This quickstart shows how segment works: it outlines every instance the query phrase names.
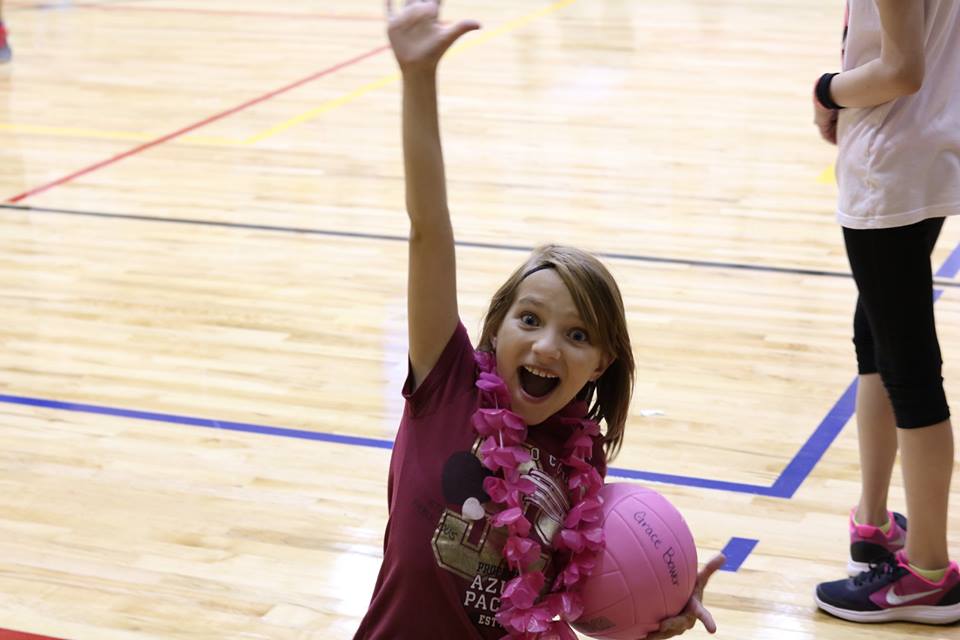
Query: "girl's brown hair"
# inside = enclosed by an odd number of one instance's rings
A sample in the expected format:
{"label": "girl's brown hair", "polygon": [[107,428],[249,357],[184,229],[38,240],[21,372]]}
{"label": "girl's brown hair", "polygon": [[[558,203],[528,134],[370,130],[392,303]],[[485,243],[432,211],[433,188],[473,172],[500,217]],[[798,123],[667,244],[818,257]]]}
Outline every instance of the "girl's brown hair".
{"label": "girl's brown hair", "polygon": [[626,323],[623,301],[615,280],[603,264],[591,254],[576,248],[558,245],[544,245],[534,250],[528,260],[515,271],[494,295],[484,319],[478,349],[493,352],[493,340],[516,296],[520,283],[532,272],[548,268],[555,271],[569,291],[592,340],[600,349],[614,359],[596,383],[588,383],[578,396],[589,404],[588,416],[593,420],[606,422],[603,443],[608,463],[616,456],[622,444],[625,424],[633,390],[635,365]]}

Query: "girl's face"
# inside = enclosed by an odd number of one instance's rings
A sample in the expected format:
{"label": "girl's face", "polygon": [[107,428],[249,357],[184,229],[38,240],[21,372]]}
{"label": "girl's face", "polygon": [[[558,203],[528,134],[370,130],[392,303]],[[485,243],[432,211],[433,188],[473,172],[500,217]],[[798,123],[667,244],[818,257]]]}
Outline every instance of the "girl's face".
{"label": "girl's face", "polygon": [[511,397],[511,409],[531,425],[539,424],[567,405],[587,383],[600,377],[612,360],[593,341],[565,284],[553,269],[543,269],[530,275],[520,283],[514,301],[492,341],[496,356],[497,369],[508,387]]}

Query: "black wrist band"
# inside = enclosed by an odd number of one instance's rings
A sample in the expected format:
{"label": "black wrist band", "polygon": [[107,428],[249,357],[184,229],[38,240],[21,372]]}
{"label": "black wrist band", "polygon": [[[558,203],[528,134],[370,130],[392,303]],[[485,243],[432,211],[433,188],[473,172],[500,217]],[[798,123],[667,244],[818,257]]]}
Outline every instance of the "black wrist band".
{"label": "black wrist band", "polygon": [[833,78],[838,73],[825,73],[818,80],[815,87],[815,96],[820,105],[828,109],[838,110],[844,108],[833,100],[830,94],[830,86]]}

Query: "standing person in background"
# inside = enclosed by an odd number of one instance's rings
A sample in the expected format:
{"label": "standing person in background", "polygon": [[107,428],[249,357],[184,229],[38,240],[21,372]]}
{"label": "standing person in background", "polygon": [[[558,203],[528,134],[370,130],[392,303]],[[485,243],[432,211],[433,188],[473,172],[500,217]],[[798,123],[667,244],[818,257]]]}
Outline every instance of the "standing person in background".
{"label": "standing person in background", "polygon": [[0,0],[0,63],[8,62],[11,58],[12,54],[7,38],[7,33],[3,19],[3,0]]}
{"label": "standing person in background", "polygon": [[[930,255],[946,217],[960,213],[960,3],[953,0],[848,0],[842,72],[824,74],[814,86],[815,123],[824,139],[839,146],[836,164],[840,198],[837,211],[859,296],[854,317],[854,339],[859,376],[856,404],[862,487],[860,501],[850,514],[850,579],[819,584],[815,595],[818,606],[832,615],[856,622],[910,621],[943,625],[960,619],[960,571],[947,550],[947,510],[954,456],[952,427],[941,375],[942,359],[935,328]],[[899,445],[909,520],[886,509],[889,483]]]}

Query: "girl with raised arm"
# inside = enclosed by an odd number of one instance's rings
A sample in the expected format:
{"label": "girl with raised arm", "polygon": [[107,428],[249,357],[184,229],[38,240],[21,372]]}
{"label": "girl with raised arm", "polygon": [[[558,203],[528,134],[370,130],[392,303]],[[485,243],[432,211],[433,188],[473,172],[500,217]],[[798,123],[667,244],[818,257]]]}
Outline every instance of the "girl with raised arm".
{"label": "girl with raised arm", "polygon": [[[568,623],[581,613],[576,587],[589,572],[600,544],[598,495],[609,460],[621,446],[633,385],[634,363],[619,289],[607,269],[594,256],[573,248],[550,245],[535,250],[494,295],[485,318],[476,350],[458,316],[454,239],[447,201],[438,120],[436,75],[439,58],[461,35],[480,27],[474,20],[440,24],[436,1],[412,1],[395,12],[388,1],[389,37],[403,77],[403,136],[407,210],[410,220],[408,289],[409,373],[403,391],[407,401],[392,454],[388,484],[389,517],[384,538],[384,558],[369,609],[354,640],[469,640],[510,638],[575,640]],[[682,614],[665,621],[651,639],[671,637],[691,627],[699,617],[711,632],[715,623],[700,602],[704,583],[724,560],[719,555],[700,574],[696,591]]]}

